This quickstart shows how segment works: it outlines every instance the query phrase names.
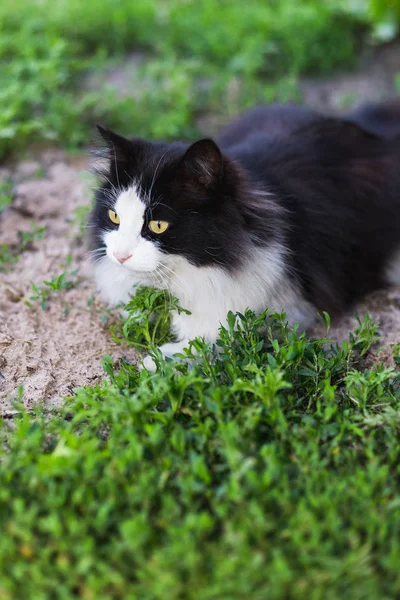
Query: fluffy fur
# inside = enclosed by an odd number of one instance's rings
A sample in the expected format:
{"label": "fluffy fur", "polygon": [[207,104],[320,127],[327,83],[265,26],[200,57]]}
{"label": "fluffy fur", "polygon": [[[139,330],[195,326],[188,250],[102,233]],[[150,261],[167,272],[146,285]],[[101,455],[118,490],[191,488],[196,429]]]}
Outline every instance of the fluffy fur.
{"label": "fluffy fur", "polygon": [[[325,117],[298,106],[257,107],[240,117],[224,130],[217,141],[201,140],[191,145],[179,142],[171,144],[151,142],[135,138],[129,140],[101,127],[100,131],[107,144],[109,161],[91,218],[91,241],[97,285],[106,301],[112,304],[128,301],[134,285],[144,284],[168,288],[192,314],[174,316],[173,327],[177,342],[160,349],[168,356],[178,352],[194,337],[200,336],[213,343],[228,311],[242,311],[247,307],[260,312],[267,307],[286,311],[289,320],[308,328],[319,310],[326,310],[335,316],[369,291],[400,280],[400,103],[361,108],[343,118]],[[150,220],[169,222],[168,230],[158,236],[149,229]],[[110,208],[118,214],[121,224],[114,225],[107,216]]]}

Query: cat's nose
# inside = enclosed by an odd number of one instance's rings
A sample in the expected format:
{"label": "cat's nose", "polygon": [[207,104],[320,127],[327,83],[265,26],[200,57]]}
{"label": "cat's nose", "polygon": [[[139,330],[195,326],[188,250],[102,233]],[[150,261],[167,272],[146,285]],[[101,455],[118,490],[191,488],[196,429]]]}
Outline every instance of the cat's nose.
{"label": "cat's nose", "polygon": [[123,253],[114,252],[114,257],[122,264],[128,260],[133,255],[127,255]]}

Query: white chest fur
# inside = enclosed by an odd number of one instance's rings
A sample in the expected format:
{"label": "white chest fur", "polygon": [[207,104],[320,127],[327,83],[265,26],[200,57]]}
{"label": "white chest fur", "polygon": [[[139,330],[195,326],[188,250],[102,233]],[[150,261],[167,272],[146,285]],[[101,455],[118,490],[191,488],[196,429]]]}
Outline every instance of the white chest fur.
{"label": "white chest fur", "polygon": [[275,310],[285,310],[290,322],[300,322],[303,327],[308,327],[315,318],[315,309],[301,297],[299,293],[294,289],[284,274],[283,253],[281,248],[278,244],[270,248],[254,250],[242,268],[231,275],[220,267],[195,267],[184,259],[176,259],[169,284],[171,292],[179,298],[181,305],[191,311],[191,315],[176,315],[173,321],[174,332],[178,339],[191,339],[197,336],[203,337],[209,342],[215,341],[220,325],[225,323],[228,312],[243,312],[247,307],[259,313],[268,308]]}

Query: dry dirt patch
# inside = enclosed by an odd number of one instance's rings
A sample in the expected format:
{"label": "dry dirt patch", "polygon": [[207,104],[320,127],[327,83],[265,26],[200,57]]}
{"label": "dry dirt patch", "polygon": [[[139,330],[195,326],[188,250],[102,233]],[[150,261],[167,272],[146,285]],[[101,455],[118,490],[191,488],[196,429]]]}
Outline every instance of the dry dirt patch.
{"label": "dry dirt patch", "polygon": [[[40,400],[56,405],[65,395],[71,395],[75,387],[98,383],[104,376],[101,361],[106,352],[117,358],[127,354],[126,349],[111,342],[108,326],[111,318],[118,319],[117,312],[109,314],[94,295],[94,287],[88,272],[86,249],[79,226],[74,218],[76,208],[90,204],[91,193],[86,160],[72,161],[63,153],[53,151],[42,155],[38,161],[24,161],[12,169],[2,169],[1,177],[13,177],[15,201],[0,217],[0,242],[12,244],[18,242],[18,231],[30,231],[32,224],[45,227],[43,239],[32,242],[9,272],[0,274],[0,408],[3,413],[12,412],[12,401],[19,386],[24,388],[24,403],[28,408]],[[69,272],[79,270],[72,279],[79,284],[70,290],[55,292],[44,312],[39,301],[32,301],[29,308],[25,303],[33,294],[32,283],[42,286],[44,281],[67,270]]]}
{"label": "dry dirt patch", "polygon": [[[0,408],[3,414],[12,414],[12,401],[19,386],[24,388],[24,403],[27,408],[41,400],[49,405],[58,404],[64,396],[71,395],[74,388],[84,385],[94,385],[104,377],[101,361],[104,354],[109,352],[116,361],[123,356],[133,362],[137,357],[125,347],[111,343],[108,323],[104,325],[104,317],[118,319],[118,313],[105,313],[105,308],[94,294],[94,286],[88,272],[85,246],[79,228],[74,220],[75,209],[90,203],[91,193],[87,160],[72,160],[60,151],[51,151],[41,155],[37,162],[22,162],[13,169],[2,169],[1,177],[13,177],[16,200],[0,217],[0,241],[14,244],[18,239],[18,230],[30,231],[32,221],[46,229],[42,240],[34,241],[21,256],[10,272],[0,274]],[[374,294],[355,310],[360,314],[367,311],[380,322],[383,338],[369,358],[369,363],[380,360],[392,366],[391,352],[379,349],[385,345],[400,342],[400,288]],[[32,302],[29,308],[25,303],[32,295],[32,283],[39,284],[64,271],[68,255],[72,258],[68,271],[78,269],[79,285],[67,291],[57,292],[50,300],[46,311],[42,310],[40,302]],[[353,316],[346,316],[333,326],[330,336],[339,340],[345,339],[358,322]],[[314,332],[325,335],[321,327]]]}

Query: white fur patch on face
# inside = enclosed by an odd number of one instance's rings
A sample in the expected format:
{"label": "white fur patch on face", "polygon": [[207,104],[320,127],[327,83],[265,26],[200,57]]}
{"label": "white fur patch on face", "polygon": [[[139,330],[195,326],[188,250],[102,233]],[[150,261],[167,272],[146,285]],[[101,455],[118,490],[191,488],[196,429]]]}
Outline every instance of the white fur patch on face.
{"label": "white fur patch on face", "polygon": [[[117,199],[113,210],[116,212],[120,220],[119,228],[105,232],[103,238],[106,246],[107,256],[114,264],[121,268],[136,272],[152,272],[156,270],[159,265],[162,254],[154,242],[144,239],[141,234],[144,223],[145,204],[140,197],[136,186],[133,186],[128,189],[121,192]],[[120,257],[126,258],[121,266],[118,258]]]}
{"label": "white fur patch on face", "polygon": [[[111,305],[128,302],[130,295],[134,293],[134,285],[151,285],[156,286],[159,278],[157,271],[160,265],[163,255],[154,242],[144,239],[141,234],[144,224],[145,204],[140,197],[137,189],[134,185],[119,194],[113,208],[120,220],[119,228],[103,232],[103,237],[106,248],[106,256],[97,262],[93,267],[97,285],[103,299]],[[126,259],[122,263],[117,259],[122,257]]]}

